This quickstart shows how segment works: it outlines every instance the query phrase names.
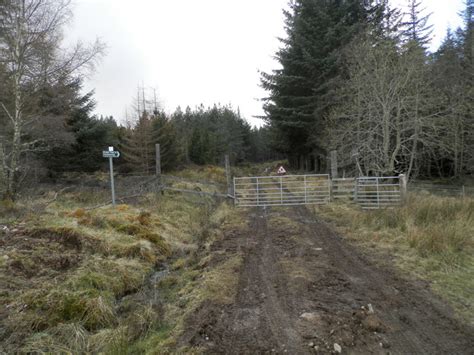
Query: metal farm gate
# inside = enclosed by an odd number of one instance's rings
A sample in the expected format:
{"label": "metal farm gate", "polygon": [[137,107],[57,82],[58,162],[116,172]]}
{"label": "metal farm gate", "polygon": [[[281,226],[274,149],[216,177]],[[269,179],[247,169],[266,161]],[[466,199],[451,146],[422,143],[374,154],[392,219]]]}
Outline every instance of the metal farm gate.
{"label": "metal farm gate", "polygon": [[401,176],[394,176],[390,177],[361,177],[356,179],[355,194],[355,201],[364,209],[376,209],[400,206],[402,202],[402,197],[403,181]]}
{"label": "metal farm gate", "polygon": [[293,205],[320,204],[325,204],[330,201],[331,189],[331,184],[329,175],[298,175],[276,176],[250,177],[238,177],[234,178],[234,189],[235,205],[243,207],[258,206],[273,206],[282,205],[286,206]]}

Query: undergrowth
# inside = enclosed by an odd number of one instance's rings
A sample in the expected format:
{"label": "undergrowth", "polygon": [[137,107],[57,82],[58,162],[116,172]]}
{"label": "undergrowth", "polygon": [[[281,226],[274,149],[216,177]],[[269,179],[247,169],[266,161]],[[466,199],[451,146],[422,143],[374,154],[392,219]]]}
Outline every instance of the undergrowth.
{"label": "undergrowth", "polygon": [[[8,231],[1,230],[0,259],[0,332],[0,352],[57,353],[161,353],[172,349],[187,317],[204,299],[215,298],[227,302],[232,299],[235,277],[228,280],[221,279],[218,272],[207,270],[209,247],[219,235],[219,228],[226,223],[231,210],[225,202],[218,207],[211,198],[169,193],[162,195],[147,195],[134,205],[106,206],[90,210],[85,207],[96,202],[95,197],[75,192],[65,192],[56,200],[45,205],[41,213],[31,213],[31,205],[39,201],[24,201],[0,206],[11,218],[1,221],[8,224]],[[180,172],[183,176],[204,180],[225,181],[222,168],[206,167]],[[236,256],[221,266],[232,271],[241,260]],[[170,272],[155,279],[163,268]]]}
{"label": "undergrowth", "polygon": [[355,206],[343,203],[334,203],[319,209],[317,213],[323,215],[337,225],[356,242],[374,247],[394,255],[397,265],[404,271],[430,281],[434,290],[450,301],[461,317],[469,322],[474,323],[474,249],[474,199],[466,198],[465,199],[412,194],[402,207],[398,208],[370,211],[364,211]]}

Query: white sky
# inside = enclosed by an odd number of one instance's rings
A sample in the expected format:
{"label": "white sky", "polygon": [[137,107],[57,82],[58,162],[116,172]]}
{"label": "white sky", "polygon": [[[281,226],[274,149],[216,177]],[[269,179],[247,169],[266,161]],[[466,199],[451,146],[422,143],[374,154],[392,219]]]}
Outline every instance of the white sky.
{"label": "white sky", "polygon": [[[206,106],[215,103],[230,104],[240,108],[242,114],[251,124],[260,125],[260,120],[252,117],[264,114],[259,99],[265,96],[265,91],[259,87],[259,70],[268,72],[278,66],[272,57],[280,45],[277,37],[284,36],[282,8],[286,7],[289,0],[75,0],[74,20],[67,32],[67,41],[92,41],[99,38],[107,44],[107,55],[85,85],[86,90],[95,89],[96,114],[112,115],[119,121],[123,121],[125,114],[137,92],[138,85],[156,89],[160,100],[166,111],[171,112],[179,105],[184,109],[188,105],[192,107],[203,102]],[[463,0],[422,0],[428,12],[432,12],[431,23],[435,25],[433,47],[436,48],[444,37],[448,26],[455,28],[462,23],[457,13],[463,9]],[[406,0],[391,0],[395,3],[406,4]]]}

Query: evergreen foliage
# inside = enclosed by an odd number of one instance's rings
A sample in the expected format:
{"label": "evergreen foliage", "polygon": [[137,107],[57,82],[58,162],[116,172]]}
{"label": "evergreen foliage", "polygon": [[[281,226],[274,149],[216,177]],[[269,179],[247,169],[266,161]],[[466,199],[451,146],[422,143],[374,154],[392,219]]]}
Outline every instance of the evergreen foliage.
{"label": "evergreen foliage", "polygon": [[287,38],[281,40],[283,46],[275,55],[282,68],[269,73],[262,73],[262,86],[270,92],[264,103],[267,122],[281,132],[282,143],[279,149],[288,153],[292,164],[301,167],[300,158],[309,154],[324,155],[326,151],[322,141],[326,117],[333,103],[333,88],[344,76],[344,69],[341,65],[342,50],[363,28],[370,27],[381,20],[380,6],[367,2],[355,1],[297,0],[290,3],[290,10],[285,12]]}
{"label": "evergreen foliage", "polygon": [[337,150],[341,167],[348,174],[391,174],[404,173],[410,176],[460,176],[474,172],[473,77],[473,0],[468,0],[463,15],[465,20],[464,27],[449,33],[437,53],[428,53],[432,29],[421,0],[407,0],[407,12],[389,6],[389,1],[348,1],[296,0],[289,3],[290,10],[286,12],[286,35],[276,57],[282,68],[261,75],[262,85],[269,94],[263,101],[268,129],[272,134],[275,149],[286,154],[294,167],[327,172],[326,160],[330,150]]}

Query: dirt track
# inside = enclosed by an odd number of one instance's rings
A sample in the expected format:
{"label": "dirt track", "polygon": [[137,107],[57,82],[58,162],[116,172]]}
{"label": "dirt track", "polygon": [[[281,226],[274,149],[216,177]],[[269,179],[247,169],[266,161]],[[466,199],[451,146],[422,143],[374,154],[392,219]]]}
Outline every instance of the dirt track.
{"label": "dirt track", "polygon": [[235,304],[227,306],[205,303],[188,322],[188,330],[181,341],[189,345],[203,347],[207,353],[286,353],[293,354],[316,353],[335,353],[342,348],[342,354],[474,354],[474,330],[458,323],[447,306],[431,293],[425,283],[405,280],[388,268],[377,265],[335,233],[327,224],[314,218],[305,207],[281,209],[259,209],[249,210],[249,228],[244,231],[232,231],[217,247],[222,250],[240,250],[244,256]]}

